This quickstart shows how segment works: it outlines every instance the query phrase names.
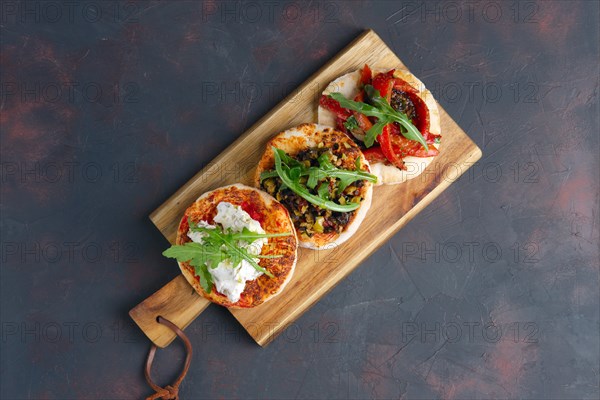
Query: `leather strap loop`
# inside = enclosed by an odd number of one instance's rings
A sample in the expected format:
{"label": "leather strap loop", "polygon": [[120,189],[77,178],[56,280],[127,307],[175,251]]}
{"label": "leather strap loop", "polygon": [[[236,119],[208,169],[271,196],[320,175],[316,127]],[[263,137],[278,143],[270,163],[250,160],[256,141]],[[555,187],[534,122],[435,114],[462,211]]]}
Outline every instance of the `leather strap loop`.
{"label": "leather strap loop", "polygon": [[163,317],[159,316],[156,321],[162,324],[173,330],[184,343],[186,350],[186,358],[183,370],[182,371],[174,383],[163,388],[154,383],[150,375],[152,365],[157,349],[156,345],[152,343],[147,359],[145,367],[145,377],[149,385],[156,393],[146,398],[146,400],[155,400],[159,399],[168,400],[178,400],[179,398],[178,392],[179,386],[185,377],[189,369],[191,362],[193,352],[190,340],[181,329],[171,322]]}

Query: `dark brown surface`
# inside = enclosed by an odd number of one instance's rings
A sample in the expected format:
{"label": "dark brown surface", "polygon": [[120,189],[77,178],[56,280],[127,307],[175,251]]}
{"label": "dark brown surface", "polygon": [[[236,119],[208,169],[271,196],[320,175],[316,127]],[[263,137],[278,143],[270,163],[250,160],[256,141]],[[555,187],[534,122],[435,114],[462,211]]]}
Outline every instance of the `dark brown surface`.
{"label": "dark brown surface", "polygon": [[[350,276],[265,349],[258,348],[226,310],[210,307],[186,331],[194,347],[194,361],[179,394],[184,398],[562,398],[597,398],[599,394],[598,255],[598,2],[394,2],[229,3],[85,2],[98,8],[60,5],[61,18],[46,3],[5,1],[0,4],[2,211],[1,328],[0,398],[50,398],[131,399],[151,395],[141,372],[149,344],[128,316],[126,311],[179,273],[175,265],[159,255],[168,245],[146,216],[253,123],[366,27],[376,30],[484,151],[482,160]],[[169,382],[185,359],[183,349],[174,345],[159,353],[154,373]]]}

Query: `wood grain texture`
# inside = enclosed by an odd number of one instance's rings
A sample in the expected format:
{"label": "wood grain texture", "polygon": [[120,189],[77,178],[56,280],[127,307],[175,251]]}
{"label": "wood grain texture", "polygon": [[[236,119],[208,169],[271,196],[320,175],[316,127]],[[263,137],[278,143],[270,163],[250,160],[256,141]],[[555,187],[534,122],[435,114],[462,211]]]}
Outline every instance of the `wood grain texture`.
{"label": "wood grain texture", "polygon": [[[481,157],[481,151],[440,106],[442,145],[440,154],[422,175],[401,185],[375,187],[371,208],[359,231],[347,242],[338,247],[319,251],[300,249],[295,274],[283,293],[266,303],[253,309],[231,309],[232,313],[259,345],[266,345],[353,270],[367,257],[384,243]],[[366,63],[375,68],[405,67],[399,59],[373,31],[367,30],[260,120],[151,214],[150,218],[168,240],[174,242],[179,221],[186,208],[203,193],[218,187],[236,182],[251,185],[255,166],[263,152],[267,141],[275,134],[300,123],[316,121],[318,98],[328,83],[339,76],[362,67]],[[157,314],[147,317],[144,312],[160,312],[162,307],[168,307],[168,300],[160,298],[162,306],[157,308],[153,299],[156,294],[146,300],[146,307],[139,310],[133,317],[143,330],[148,333],[137,319],[156,318]],[[204,299],[185,295],[185,299],[194,310],[205,307]],[[178,317],[184,327],[191,322]],[[177,308],[184,309],[184,304],[178,303]],[[198,316],[188,312],[185,317]]]}
{"label": "wood grain texture", "polygon": [[203,297],[199,295],[187,281],[183,275],[179,275],[144,301],[129,311],[129,315],[152,342],[160,347],[165,347],[175,339],[176,335],[172,330],[157,322],[157,317],[160,315],[172,322],[183,330],[211,303]]}

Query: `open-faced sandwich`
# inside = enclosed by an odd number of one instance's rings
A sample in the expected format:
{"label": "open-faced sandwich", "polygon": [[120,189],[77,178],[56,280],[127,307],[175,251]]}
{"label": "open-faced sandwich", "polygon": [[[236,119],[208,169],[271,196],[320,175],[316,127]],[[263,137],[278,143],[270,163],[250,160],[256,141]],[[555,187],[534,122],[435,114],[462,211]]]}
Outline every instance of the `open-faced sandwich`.
{"label": "open-faced sandwich", "polygon": [[291,278],[296,264],[297,252],[297,239],[293,224],[286,209],[271,196],[259,190],[238,183],[216,189],[202,195],[186,210],[180,223],[175,244],[162,254],[167,257],[176,259],[184,276],[197,292],[213,302],[230,308],[245,308],[257,306],[280,293]]}
{"label": "open-faced sandwich", "polygon": [[255,185],[273,196],[287,208],[294,224],[301,246],[309,248],[320,248],[344,242],[355,233],[371,205],[373,183],[377,182],[376,177],[369,173],[369,165],[359,147],[345,134],[333,128],[315,124],[304,124],[278,134],[267,143],[266,150],[258,164],[255,176]]}
{"label": "open-faced sandwich", "polygon": [[379,184],[392,184],[404,182],[421,174],[439,152],[441,137],[440,119],[436,101],[420,80],[406,70],[400,69],[372,72],[366,64],[363,69],[354,71],[340,77],[329,84],[321,96],[318,111],[318,123],[333,126],[357,139],[359,144],[371,166],[371,170],[379,179]]}

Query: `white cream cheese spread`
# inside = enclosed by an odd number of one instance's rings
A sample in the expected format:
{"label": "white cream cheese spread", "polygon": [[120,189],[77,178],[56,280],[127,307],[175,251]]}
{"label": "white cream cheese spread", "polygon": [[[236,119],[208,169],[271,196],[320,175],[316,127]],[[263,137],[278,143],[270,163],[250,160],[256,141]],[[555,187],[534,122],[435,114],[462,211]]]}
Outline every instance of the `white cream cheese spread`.
{"label": "white cream cheese spread", "polygon": [[[233,265],[231,259],[225,259],[218,264],[214,269],[212,265],[208,265],[208,270],[211,275],[217,291],[225,295],[233,303],[239,301],[241,293],[243,292],[247,281],[256,279],[264,273],[257,271],[248,261],[242,260],[238,265]],[[214,223],[220,225],[226,232],[229,228],[234,233],[240,232],[245,228],[254,233],[265,233],[259,222],[255,220],[246,212],[240,207],[227,202],[222,202],[217,205],[217,214],[214,218]],[[249,244],[243,240],[237,243],[238,247],[244,248],[252,255],[260,255],[263,246],[267,243],[267,238],[260,238]],[[194,242],[202,244],[203,233],[199,232],[193,232],[190,230],[187,234],[190,239]],[[205,221],[200,221],[197,226],[208,228],[215,228],[218,226],[209,224]],[[255,262],[259,262],[259,258],[254,258]]]}

